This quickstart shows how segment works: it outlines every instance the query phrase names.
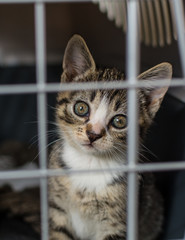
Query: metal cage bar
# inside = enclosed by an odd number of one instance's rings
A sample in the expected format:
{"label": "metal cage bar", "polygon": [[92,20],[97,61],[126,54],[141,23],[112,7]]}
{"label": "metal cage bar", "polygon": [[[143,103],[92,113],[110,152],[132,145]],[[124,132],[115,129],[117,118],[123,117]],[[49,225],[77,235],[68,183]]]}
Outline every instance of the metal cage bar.
{"label": "metal cage bar", "polygon": [[[158,163],[138,164],[134,166],[128,166],[128,165],[117,168],[105,169],[93,169],[92,168],[91,173],[102,173],[102,171],[106,173],[107,172],[114,172],[112,171],[119,172],[125,172],[123,173],[136,172],[138,173],[143,172],[151,172],[170,171],[185,170],[185,160],[184,162],[180,161],[177,162],[172,162]],[[14,180],[19,179],[23,179],[42,178],[66,175],[70,174],[85,174],[89,173],[89,170],[72,170],[50,169],[46,170],[39,169],[41,170],[22,170],[8,171],[4,171],[0,173],[0,180],[6,180],[10,179]]]}
{"label": "metal cage bar", "polygon": [[[63,83],[62,85],[58,83],[48,83],[44,85],[36,84],[19,84],[1,85],[0,90],[0,95],[19,94],[25,94],[41,93],[45,92],[48,93],[52,93],[60,91],[66,91],[85,90],[110,89],[114,89],[116,84],[116,89],[123,89],[128,88],[126,89],[141,88],[147,88],[150,84],[150,87],[155,87],[168,86],[169,84],[169,80],[165,80],[151,81],[141,80],[137,82],[133,83],[131,83],[127,81],[113,81],[107,82],[105,85],[105,82],[92,82],[91,84],[87,83],[72,83],[74,84],[67,83]],[[173,79],[170,84],[171,87],[178,87],[185,86],[185,78],[173,78]]]}
{"label": "metal cage bar", "polygon": [[177,0],[179,1],[173,0],[172,2],[174,7],[175,15],[174,15],[176,22],[177,31],[178,41],[179,52],[181,60],[181,64],[183,75],[184,78],[185,76],[185,22],[184,11],[183,4],[182,0]]}
{"label": "metal cage bar", "polygon": [[[46,48],[45,25],[45,4],[37,2],[34,7],[35,11],[35,30],[36,52],[36,78],[37,84],[41,88],[45,87],[46,81]],[[46,108],[47,104],[46,92],[42,91],[44,92],[37,93],[37,105],[38,117],[39,149],[39,157],[40,169],[45,170],[47,169],[47,140],[46,136],[47,130],[47,112]],[[40,200],[41,216],[41,224],[42,240],[48,240],[48,210],[47,187],[47,178],[40,178],[40,196],[41,202]]]}
{"label": "metal cage bar", "polygon": [[[139,64],[138,62],[139,58],[139,52],[138,15],[138,2],[134,0],[129,0],[127,5],[128,21],[127,44],[127,53],[126,58],[127,56],[127,81],[131,84],[137,83],[138,68]],[[128,166],[135,167],[137,163],[138,143],[138,125],[137,121],[138,117],[137,90],[138,89],[134,88],[128,90],[128,150]],[[128,196],[127,207],[128,211],[127,220],[127,235],[128,239],[137,240],[138,238],[138,208],[137,210],[138,202],[138,193],[137,172],[129,172],[128,175]]]}

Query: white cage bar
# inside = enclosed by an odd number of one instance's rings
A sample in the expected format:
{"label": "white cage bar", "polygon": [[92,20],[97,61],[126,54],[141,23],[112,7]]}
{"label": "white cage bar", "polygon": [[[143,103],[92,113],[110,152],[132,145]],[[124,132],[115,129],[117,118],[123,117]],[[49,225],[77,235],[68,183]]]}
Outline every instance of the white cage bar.
{"label": "white cage bar", "polygon": [[[149,85],[144,81],[137,82],[136,78],[138,71],[139,61],[139,41],[137,21],[137,0],[128,0],[128,12],[127,59],[127,64],[128,82],[109,82],[105,84],[104,82],[90,84],[86,83],[63,84],[62,86],[56,83],[50,84],[46,83],[46,60],[45,15],[45,3],[62,3],[66,2],[70,3],[77,2],[92,2],[89,0],[7,0],[0,0],[0,4],[25,4],[30,3],[35,4],[35,28],[36,50],[36,66],[37,80],[36,84],[2,85],[0,88],[0,95],[14,94],[37,93],[38,122],[40,162],[40,169],[36,170],[6,171],[0,172],[0,180],[17,179],[27,179],[36,178],[40,179],[41,199],[42,240],[48,240],[48,214],[47,191],[47,178],[53,176],[57,176],[65,174],[87,174],[88,171],[74,171],[70,170],[66,171],[62,170],[48,170],[46,165],[47,153],[46,149],[47,143],[46,133],[47,109],[46,110],[47,102],[46,93],[70,90],[93,89],[109,89],[116,88],[120,89],[125,88],[129,88],[129,107],[128,111],[130,124],[135,127],[129,129],[128,148],[128,165],[118,169],[103,169],[101,170],[95,169],[91,171],[101,174],[101,172],[120,171],[128,173],[128,240],[137,240],[137,227],[138,223],[137,218],[137,172],[160,171],[166,171],[185,170],[185,162],[161,163],[153,163],[141,164],[137,163],[137,146],[138,132],[136,120],[137,118],[137,103],[136,88],[146,87]],[[182,9],[181,6],[182,2],[179,0],[173,0],[178,33],[179,51],[181,53],[181,61],[183,72],[183,77],[185,77],[185,43],[184,24],[181,13]],[[185,86],[185,78],[180,79],[173,79],[171,86]],[[151,82],[151,86],[163,86],[168,85],[168,80],[160,80],[156,82]]]}
{"label": "white cage bar", "polygon": [[[127,9],[128,15],[127,45],[126,43],[127,53],[126,55],[127,59],[127,78],[129,83],[134,85],[137,81],[138,70],[139,62],[138,64],[139,56],[139,45],[138,14],[138,6],[139,8],[138,1],[129,0]],[[137,124],[138,115],[137,88],[133,88],[128,90],[128,166],[133,166],[134,168],[137,163],[138,153],[138,122]],[[138,208],[137,210],[138,202],[138,193],[137,172],[129,172],[128,175],[128,199],[127,206],[128,210],[127,223],[127,235],[128,239],[138,240]]]}
{"label": "white cage bar", "polygon": [[171,0],[173,4],[175,13],[175,17],[177,29],[178,42],[179,48],[179,52],[181,60],[181,64],[183,75],[184,78],[185,76],[185,26],[184,21],[185,23],[184,14],[183,10],[184,10],[183,6],[183,2],[182,0],[174,1],[176,0]]}
{"label": "white cage bar", "polygon": [[[21,84],[17,85],[13,84],[7,85],[1,85],[0,91],[0,95],[17,94],[23,94],[44,93],[42,92],[51,93],[61,91],[65,91],[70,90],[68,91],[83,90],[88,90],[95,89],[93,90],[102,89],[114,89],[116,84],[116,89],[121,89],[128,88],[126,89],[135,88],[145,88],[149,86],[154,87],[168,86],[169,84],[169,80],[163,80],[158,80],[157,82],[141,80],[133,84],[127,81],[123,82],[124,81],[113,81],[107,82],[105,85],[105,82],[91,83],[91,85],[88,83],[72,83],[74,84],[66,83],[61,84],[63,85],[56,83],[49,83],[44,85],[36,84]],[[170,84],[171,87],[178,87],[185,86],[185,78],[173,78],[173,79]]]}
{"label": "white cage bar", "polygon": [[[45,4],[41,2],[37,2],[34,9],[35,11],[35,30],[36,52],[36,80],[41,89],[45,86],[46,82],[46,45],[45,22]],[[43,91],[37,95],[37,105],[38,119],[39,147],[39,151],[40,155],[39,157],[40,169],[45,170],[47,169],[47,141],[46,137],[47,133],[47,99],[46,92]],[[40,193],[41,225],[41,232],[42,240],[48,240],[49,233],[48,222],[48,210],[47,187],[47,178],[40,178]]]}

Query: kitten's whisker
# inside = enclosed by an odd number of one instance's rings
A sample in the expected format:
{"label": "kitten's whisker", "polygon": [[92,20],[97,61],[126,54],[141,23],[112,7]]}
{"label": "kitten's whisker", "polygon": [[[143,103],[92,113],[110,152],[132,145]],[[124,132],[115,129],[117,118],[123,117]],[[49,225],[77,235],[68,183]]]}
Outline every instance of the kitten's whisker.
{"label": "kitten's whisker", "polygon": [[157,159],[159,159],[157,155],[155,154],[148,148],[142,143],[141,144],[141,151],[144,152],[151,154],[151,155]]}
{"label": "kitten's whisker", "polygon": [[116,150],[116,152],[118,152],[122,154],[126,153],[125,152],[124,149],[120,148],[119,147],[119,146],[122,147],[124,146],[120,144],[117,144],[118,146],[113,145],[114,151]]}
{"label": "kitten's whisker", "polygon": [[48,108],[52,109],[53,110],[57,110],[57,108],[48,104],[47,103]]}
{"label": "kitten's whisker", "polygon": [[143,158],[144,159],[148,162],[149,162],[149,160],[145,155],[140,152],[138,152],[138,155],[142,157],[142,158],[143,159],[139,158],[139,162],[144,162]]}
{"label": "kitten's whisker", "polygon": [[[38,143],[39,139],[39,135],[38,134],[31,138],[30,142],[29,140],[30,143],[30,147],[37,143]],[[54,136],[52,137],[58,136],[58,135],[57,131],[49,130],[51,131],[47,131],[47,137],[51,137]],[[37,140],[34,140],[35,139]]]}
{"label": "kitten's whisker", "polygon": [[47,121],[47,123],[55,126],[58,127],[58,124],[56,122],[52,121]]}
{"label": "kitten's whisker", "polygon": [[123,155],[123,152],[115,146],[113,146],[113,149],[109,150],[108,150],[107,154],[108,154],[110,159],[114,161],[116,158],[116,160],[120,160],[122,156],[120,155]]}
{"label": "kitten's whisker", "polygon": [[60,130],[61,133],[67,133],[65,132],[70,133],[73,131],[69,130]]}
{"label": "kitten's whisker", "polygon": [[[29,140],[31,147],[33,144],[32,140],[33,141],[34,141],[35,144],[35,140],[33,140],[38,138],[38,134],[34,136]],[[36,141],[37,141],[37,140],[36,139]]]}
{"label": "kitten's whisker", "polygon": [[33,160],[33,161],[39,156],[41,152],[45,150],[50,146],[55,143],[61,141],[60,137],[59,139],[55,140],[50,143],[46,145],[46,147],[40,150]]}

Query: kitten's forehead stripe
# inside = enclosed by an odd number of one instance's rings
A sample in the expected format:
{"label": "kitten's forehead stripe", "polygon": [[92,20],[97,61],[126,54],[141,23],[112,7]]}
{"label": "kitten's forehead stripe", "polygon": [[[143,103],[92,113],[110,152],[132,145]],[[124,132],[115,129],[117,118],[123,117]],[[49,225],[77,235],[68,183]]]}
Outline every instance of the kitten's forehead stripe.
{"label": "kitten's forehead stripe", "polygon": [[121,100],[117,100],[114,107],[114,111],[118,111],[118,110],[121,106]]}
{"label": "kitten's forehead stripe", "polygon": [[101,101],[104,97],[106,93],[106,91],[104,90],[98,90],[98,93],[100,94],[98,94],[100,98]]}
{"label": "kitten's forehead stripe", "polygon": [[70,91],[69,98],[70,99],[74,98],[77,94],[80,94],[76,91],[72,91],[71,93]]}
{"label": "kitten's forehead stripe", "polygon": [[93,102],[96,96],[97,92],[98,91],[92,91],[91,94],[90,98],[90,102]]}
{"label": "kitten's forehead stripe", "polygon": [[109,101],[112,102],[115,97],[117,97],[118,94],[119,96],[120,92],[119,90],[113,90],[110,95]]}
{"label": "kitten's forehead stripe", "polygon": [[70,103],[69,99],[65,98],[61,98],[63,99],[60,99],[56,102],[60,105],[66,104]]}

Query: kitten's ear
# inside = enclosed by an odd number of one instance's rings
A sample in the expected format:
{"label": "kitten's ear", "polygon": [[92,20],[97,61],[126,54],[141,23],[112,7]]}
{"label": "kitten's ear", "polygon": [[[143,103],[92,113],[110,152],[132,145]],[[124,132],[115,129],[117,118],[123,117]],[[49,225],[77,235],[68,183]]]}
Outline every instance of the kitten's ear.
{"label": "kitten's ear", "polygon": [[[153,87],[145,89],[144,88],[145,95],[146,93],[148,104],[148,110],[151,116],[154,117],[159,108],[162,101],[168,89],[169,85],[168,86],[162,87]],[[157,65],[154,67],[139,75],[138,78],[144,80],[144,79],[149,80],[153,80],[164,79],[169,80],[169,84],[172,77],[172,68],[171,64],[167,63],[162,63],[158,65]]]}
{"label": "kitten's ear", "polygon": [[95,63],[89,50],[84,40],[81,36],[77,35],[74,35],[69,41],[65,50],[63,62],[63,70],[62,81],[69,81],[67,82],[74,80],[78,76],[82,75],[83,74],[88,75],[89,72],[93,72],[96,68]]}

